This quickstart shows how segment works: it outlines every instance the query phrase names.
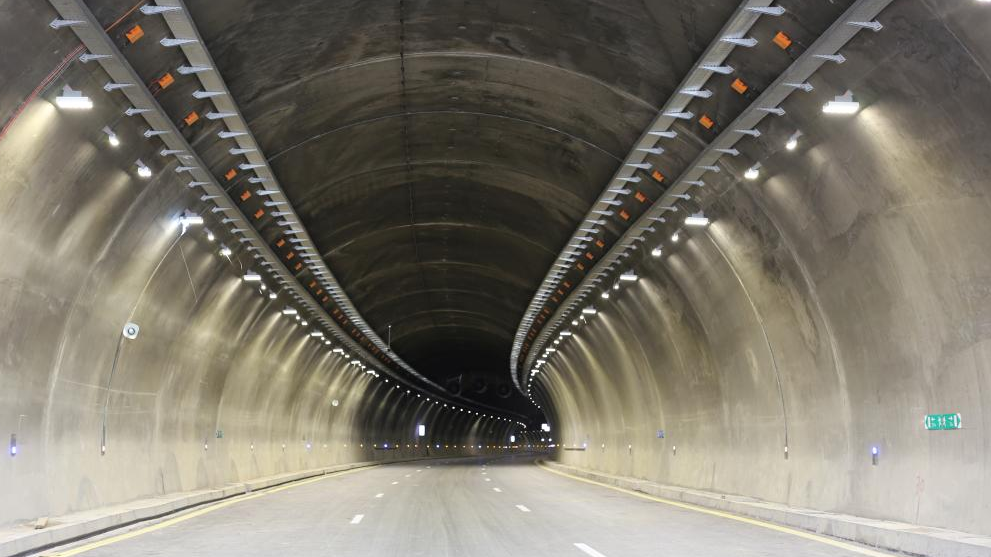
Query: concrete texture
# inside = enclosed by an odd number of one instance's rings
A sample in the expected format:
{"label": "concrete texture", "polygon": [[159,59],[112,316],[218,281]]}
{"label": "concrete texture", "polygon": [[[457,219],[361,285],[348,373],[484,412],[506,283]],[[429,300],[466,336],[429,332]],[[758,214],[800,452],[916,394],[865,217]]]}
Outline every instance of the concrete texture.
{"label": "concrete texture", "polygon": [[922,527],[907,523],[886,521],[786,506],[743,496],[735,496],[663,485],[638,479],[610,475],[572,467],[548,460],[544,465],[566,474],[625,489],[643,493],[669,500],[755,518],[771,523],[780,524],[833,537],[857,542],[874,548],[912,555],[933,555],[967,557],[991,556],[991,537],[943,529]]}
{"label": "concrete texture", "polygon": [[[885,30],[860,36],[844,51],[848,62],[827,67],[814,76],[815,92],[785,101],[786,116],[772,120],[759,140],[742,143],[740,157],[722,159],[726,172],[709,176],[697,202],[714,221],[708,229],[683,229],[678,245],[668,239],[678,225],[662,227],[629,263],[642,278],[594,304],[600,311],[563,343],[536,381],[537,397],[554,416],[555,438],[570,446],[588,443],[588,451],[563,451],[562,463],[676,486],[750,496],[787,505],[990,535],[991,531],[991,431],[987,285],[989,280],[988,157],[971,149],[990,140],[991,113],[970,109],[990,92],[987,76],[954,29],[968,14],[980,20],[988,15],[977,3],[962,3],[941,16],[920,2],[895,2],[881,15]],[[825,116],[819,110],[822,102],[850,87],[865,107],[849,119]],[[926,432],[921,421],[927,413],[962,412],[965,429],[946,432]],[[739,178],[752,161],[762,162],[762,176],[753,182]],[[783,150],[784,141],[797,128],[806,133],[795,152]],[[656,260],[647,253],[657,243],[666,255]],[[879,450],[878,465],[872,465],[872,446]]]}
{"label": "concrete texture", "polygon": [[[297,486],[245,501],[82,553],[94,557],[128,554],[181,555],[271,555],[289,550],[298,555],[384,556],[389,555],[456,556],[545,555],[588,555],[577,543],[608,557],[627,555],[666,556],[712,555],[788,557],[795,555],[842,557],[870,550],[850,543],[853,551],[761,527],[660,504],[557,476],[533,466],[528,458],[396,464]],[[49,555],[72,554],[73,546],[53,551]],[[95,543],[114,539],[118,531]]]}
{"label": "concrete texture", "polygon": [[[790,97],[756,140],[745,140],[679,214],[703,208],[715,223],[670,242],[674,222],[658,227],[643,246],[663,245],[666,257],[654,260],[641,250],[627,262],[642,278],[597,303],[600,313],[579,326],[535,381],[537,408],[510,388],[506,362],[519,320],[548,267],[647,122],[739,3],[735,1],[562,2],[294,2],[189,0],[190,11],[233,94],[326,260],[369,323],[417,370],[467,397],[551,423],[553,440],[569,445],[558,457],[569,466],[666,485],[760,499],[775,504],[991,536],[991,388],[988,146],[991,142],[989,7],[973,1],[896,0],[882,13],[880,33],[862,33],[843,50],[847,62],[827,65],[811,78],[815,91]],[[157,497],[221,490],[259,478],[361,462],[468,453],[502,445],[520,429],[445,409],[346,366],[279,313],[287,299],[270,300],[238,279],[254,260],[159,152],[119,94],[102,92],[107,78],[95,64],[82,64],[72,31],[48,28],[56,13],[44,2],[0,1],[0,340],[0,440],[16,434],[18,455],[0,457],[0,525],[10,526]],[[731,54],[734,75],[712,77],[713,95],[688,107],[714,117],[713,131],[686,120],[668,151],[649,160],[673,177],[852,2],[781,1],[787,15],[760,19],[752,32],[761,44]],[[132,0],[111,0],[90,5],[148,84],[184,61],[157,41],[169,34],[160,17],[143,15]],[[458,527],[443,535],[445,551],[485,552],[554,536],[495,505],[470,524],[440,513]],[[181,130],[219,178],[240,161],[216,135],[220,124],[203,119]],[[155,96],[174,122],[211,104],[193,99],[195,79],[176,74],[176,83]],[[591,506],[565,508],[539,480],[520,476],[520,492],[580,526],[599,516]],[[464,476],[452,471],[415,508],[464,507]],[[848,119],[823,116],[820,105],[850,88],[865,108]],[[51,102],[66,83],[94,98],[92,112],[58,111]],[[180,236],[174,220],[186,208],[202,213],[218,239],[211,244],[200,227]],[[962,412],[964,430],[925,432],[923,414]],[[654,537],[632,533],[626,542],[602,534],[600,552],[653,548]],[[347,538],[343,547],[396,550],[384,529],[376,538]],[[251,223],[276,247],[285,233],[267,213]],[[629,224],[615,215],[600,228],[605,251]],[[241,172],[229,185],[233,197],[256,190]],[[796,41],[787,53],[769,42],[779,29]],[[139,22],[147,36],[131,46],[122,33]],[[120,340],[127,320],[142,325],[137,341]],[[737,179],[757,160],[763,165],[760,180]],[[254,194],[239,205],[247,215],[265,207]],[[796,152],[782,146],[796,128],[805,133]],[[751,84],[750,97],[728,88],[736,76]],[[109,148],[101,127],[112,126],[123,145]],[[155,171],[148,181],[135,176],[138,157]],[[643,209],[631,194],[623,203],[635,216]],[[643,179],[649,199],[665,187]],[[406,504],[383,525],[403,523]],[[218,255],[220,241],[234,249],[230,259]],[[461,536],[483,532],[491,546]],[[427,424],[426,440],[414,436],[417,423]],[[621,510],[632,521],[648,510]]]}

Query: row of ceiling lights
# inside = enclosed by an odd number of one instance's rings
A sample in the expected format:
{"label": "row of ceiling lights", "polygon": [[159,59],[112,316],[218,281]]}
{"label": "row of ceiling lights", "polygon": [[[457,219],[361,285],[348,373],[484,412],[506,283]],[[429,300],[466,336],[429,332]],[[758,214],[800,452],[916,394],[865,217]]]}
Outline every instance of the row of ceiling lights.
{"label": "row of ceiling lights", "polygon": [[[822,112],[828,115],[854,115],[860,110],[860,104],[854,97],[853,93],[849,90],[823,105]],[[683,222],[687,227],[707,227],[710,223],[709,218],[701,210],[685,218]],[[786,140],[784,145],[787,152],[797,149],[799,140],[803,134],[800,130],[796,130]],[[746,169],[742,176],[748,180],[756,180],[760,175],[761,163],[757,162]],[[878,30],[882,27],[876,22],[854,22],[850,25]],[[682,228],[677,228],[670,235],[671,242],[676,245],[681,238]],[[657,259],[663,255],[663,247],[659,244],[649,252]],[[822,58],[837,61],[843,60],[841,55],[823,55]],[[686,194],[671,195],[679,200],[690,201],[692,197]],[[677,200],[670,206],[661,208],[672,212],[678,211]],[[756,137],[760,135],[759,130],[746,130],[745,135]],[[739,155],[737,149],[718,149],[718,151]],[[637,248],[636,241],[623,246],[624,250]],[[811,85],[797,83],[796,87],[811,91]],[[667,222],[664,217],[651,217],[652,221],[663,223]],[[645,232],[656,232],[654,226],[640,228]],[[599,294],[604,300],[609,298],[608,289]],[[603,276],[600,275],[593,280],[592,285],[602,282]],[[685,184],[701,186],[705,183],[697,180]],[[528,383],[533,375],[531,367],[531,373],[523,379]],[[584,223],[603,224],[602,220],[588,221]],[[616,266],[615,262],[605,269],[605,271],[613,270]],[[781,109],[769,109],[768,112],[783,113]],[[637,236],[634,240],[645,241],[645,236]],[[624,258],[630,254],[625,251],[619,255]],[[719,171],[719,167],[713,166],[710,170]],[[530,390],[527,384],[525,392],[529,395]],[[538,337],[533,344],[540,342]],[[587,308],[581,314],[586,315]],[[563,317],[558,324],[567,318]],[[545,361],[547,356],[546,351],[544,355]],[[618,280],[613,286],[618,286]]]}
{"label": "row of ceiling lights", "polygon": [[[347,366],[354,366],[372,377],[389,383],[389,378],[381,378],[380,372],[346,351],[341,347],[334,347],[323,331],[314,329],[306,331],[308,337],[326,346],[328,350],[344,359]],[[55,105],[66,110],[88,110],[94,107],[92,99],[66,84],[62,93],[55,98]],[[525,429],[527,425],[521,421],[485,413],[434,400],[428,396],[424,399],[432,405],[442,404],[439,408],[484,418],[516,424]],[[278,294],[267,286],[261,274],[249,268],[241,275],[242,282],[249,284],[257,284],[259,293],[271,300],[278,299]],[[205,225],[204,217],[187,209],[174,221],[182,236],[192,227]],[[300,325],[305,328],[309,326],[309,321],[301,316],[299,310],[288,305],[281,312],[284,316],[291,317]],[[106,125],[102,130],[107,136],[108,144],[114,148],[121,146],[120,136]],[[135,164],[138,176],[149,179],[153,173],[145,163],[138,159]],[[234,252],[226,245],[221,242],[218,254],[229,259]],[[207,240],[211,242],[216,241],[216,235],[207,227],[202,230]],[[402,390],[399,386],[393,384],[390,388]],[[406,389],[406,394],[413,394],[411,389]],[[416,398],[424,398],[420,393],[416,393]]]}
{"label": "row of ceiling lights", "polygon": [[[860,104],[850,90],[823,105],[822,112],[828,115],[853,115],[860,111]],[[564,329],[553,342],[554,347],[545,348],[541,358],[536,361],[526,380],[526,394],[533,403],[540,407],[531,394],[531,379],[538,375],[540,370],[557,351],[556,347],[569,338],[573,337],[575,333]],[[700,211],[684,218],[684,226],[706,228],[712,221]],[[619,290],[622,282],[637,282],[639,277],[632,271],[626,271],[619,276],[612,286],[612,290]],[[582,308],[579,319],[571,320],[572,326],[577,326],[588,318],[597,314],[598,310],[592,305]],[[803,135],[800,130],[796,130],[787,139],[784,145],[787,151],[797,150],[799,138]],[[760,176],[761,163],[758,162],[748,168],[743,174],[744,179],[754,181]],[[681,228],[674,230],[670,237],[672,244],[677,244],[681,237]],[[658,245],[651,250],[651,257],[660,258],[663,254],[663,247]],[[604,288],[600,294],[601,299],[608,300],[611,298],[609,288]]]}
{"label": "row of ceiling lights", "polygon": [[[439,388],[398,358],[375,334],[351,305],[331,275],[321,258],[315,256],[315,251],[312,246],[296,246],[298,252],[311,254],[302,257],[318,282],[324,286],[337,303],[339,308],[376,348],[382,351],[386,363],[394,363],[420,380]],[[92,100],[81,93],[66,86],[64,93],[56,99],[56,104],[66,109],[88,109],[93,107]],[[242,144],[242,148],[230,149],[231,154],[243,154],[249,157],[249,162],[237,166],[244,170],[254,170],[257,174],[264,170],[271,172],[263,158],[253,162],[250,157],[259,153],[260,149],[254,144],[246,146]],[[292,242],[301,244],[310,240],[305,236],[305,230],[296,229],[297,222],[287,218],[277,222],[281,226],[288,226],[287,234],[298,236]],[[165,47],[180,46],[191,48],[200,46],[198,39],[176,38],[165,37],[159,42]],[[147,15],[169,12],[185,13],[180,6],[157,6],[149,5],[141,7],[141,12]],[[194,74],[202,78],[205,72],[213,71],[211,67],[191,65],[178,68],[180,75]],[[55,29],[88,25],[81,19],[55,19],[50,26]],[[237,116],[237,109],[224,109],[217,104],[217,112],[208,113],[206,117],[212,120]],[[240,144],[251,137],[244,131],[223,131],[218,134],[222,138],[235,138]],[[181,159],[192,160],[187,152],[165,149],[161,155],[173,154],[180,158],[180,168],[192,169]],[[152,170],[139,158],[135,163],[138,175],[143,178],[152,177]],[[197,98],[211,97],[216,102],[224,99],[225,93],[197,91],[193,96]],[[81,61],[114,57],[112,55],[86,53],[79,57]],[[110,82],[103,88],[108,92],[129,87],[129,84]],[[120,139],[108,127],[104,129],[112,146],[120,145]],[[266,195],[281,194],[275,185],[257,192]],[[256,251],[255,256],[263,266],[272,266],[272,262],[267,261]],[[128,116],[145,112],[150,109],[131,108],[127,112]],[[262,183],[269,180],[263,176],[259,175],[248,180],[253,183]],[[288,205],[288,201],[268,201],[265,206]],[[145,133],[146,138],[168,132],[150,130]],[[288,287],[285,278],[276,275],[276,280]],[[205,188],[207,182],[191,182],[190,187],[201,185]],[[276,215],[291,216],[291,211],[282,210]],[[217,196],[205,195],[200,199],[207,200]],[[289,292],[303,304],[297,293]],[[346,333],[342,333],[342,340],[347,340]],[[213,211],[229,209],[219,207]]]}

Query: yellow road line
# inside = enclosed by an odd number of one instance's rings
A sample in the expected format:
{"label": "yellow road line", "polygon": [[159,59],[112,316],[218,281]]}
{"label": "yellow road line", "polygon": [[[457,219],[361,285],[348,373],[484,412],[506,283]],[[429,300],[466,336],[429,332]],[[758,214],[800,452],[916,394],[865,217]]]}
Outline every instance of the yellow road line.
{"label": "yellow road line", "polygon": [[536,465],[546,471],[571,479],[610,489],[662,504],[736,521],[803,538],[871,557],[895,557],[890,554],[877,551],[857,545],[800,530],[734,514],[662,498],[576,476],[550,468],[538,460]]}
{"label": "yellow road line", "polygon": [[56,553],[43,553],[47,557],[69,557],[166,528],[238,503],[254,499],[285,490],[327,479],[379,467],[379,464],[323,475],[308,479],[291,482],[281,486],[225,500],[159,523],[126,533],[100,540]]}

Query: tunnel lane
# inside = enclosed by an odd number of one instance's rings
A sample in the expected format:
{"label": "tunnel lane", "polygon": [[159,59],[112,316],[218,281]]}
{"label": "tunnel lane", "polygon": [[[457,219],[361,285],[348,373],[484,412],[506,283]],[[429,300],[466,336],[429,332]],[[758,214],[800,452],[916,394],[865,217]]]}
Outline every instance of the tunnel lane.
{"label": "tunnel lane", "polygon": [[534,465],[532,457],[515,457],[503,459],[469,459],[397,464],[307,480],[204,507],[151,524],[106,534],[102,538],[38,554],[50,557],[140,555],[185,555],[244,556],[286,554],[301,556],[331,555],[356,556],[414,555],[430,556],[575,555],[606,556],[775,556],[836,557],[854,555],[885,555],[869,548],[724,513],[701,509],[567,476]]}

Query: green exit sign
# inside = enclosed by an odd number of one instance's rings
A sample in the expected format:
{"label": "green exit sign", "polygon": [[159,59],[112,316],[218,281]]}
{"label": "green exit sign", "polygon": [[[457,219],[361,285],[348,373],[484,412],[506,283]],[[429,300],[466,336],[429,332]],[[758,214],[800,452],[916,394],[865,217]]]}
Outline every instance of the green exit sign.
{"label": "green exit sign", "polygon": [[927,430],[954,430],[962,428],[962,418],[960,413],[952,414],[930,414],[925,416],[924,424]]}

